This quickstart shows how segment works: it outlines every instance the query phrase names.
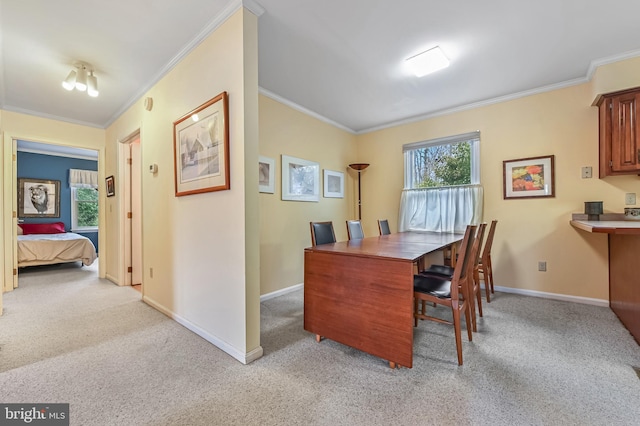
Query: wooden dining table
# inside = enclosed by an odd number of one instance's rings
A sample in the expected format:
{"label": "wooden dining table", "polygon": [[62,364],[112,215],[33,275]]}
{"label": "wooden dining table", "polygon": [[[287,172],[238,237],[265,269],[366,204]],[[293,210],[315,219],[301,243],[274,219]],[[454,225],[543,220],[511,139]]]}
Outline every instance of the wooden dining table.
{"label": "wooden dining table", "polygon": [[386,235],[320,245],[305,249],[304,258],[304,329],[316,335],[316,339],[327,338],[387,360],[391,368],[398,366],[412,368],[413,350],[413,278],[416,267],[430,253],[450,247],[463,239],[463,233],[432,233],[403,232]]}

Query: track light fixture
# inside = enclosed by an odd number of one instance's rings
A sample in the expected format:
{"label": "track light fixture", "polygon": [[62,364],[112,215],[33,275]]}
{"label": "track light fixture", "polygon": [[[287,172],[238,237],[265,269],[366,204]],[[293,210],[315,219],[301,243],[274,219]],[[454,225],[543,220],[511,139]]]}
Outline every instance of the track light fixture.
{"label": "track light fixture", "polygon": [[94,73],[92,65],[85,62],[76,62],[74,65],[75,69],[71,70],[67,77],[62,83],[63,88],[69,91],[75,89],[81,91],[87,91],[88,95],[92,97],[96,97],[99,95],[97,79]]}

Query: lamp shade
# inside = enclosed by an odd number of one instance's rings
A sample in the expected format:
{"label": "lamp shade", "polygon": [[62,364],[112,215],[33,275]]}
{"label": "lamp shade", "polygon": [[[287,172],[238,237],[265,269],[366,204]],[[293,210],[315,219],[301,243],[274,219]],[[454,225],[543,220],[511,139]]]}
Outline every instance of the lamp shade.
{"label": "lamp shade", "polygon": [[73,90],[75,88],[76,76],[76,71],[72,69],[64,81],[62,83],[63,88],[69,91]]}
{"label": "lamp shade", "polygon": [[97,79],[93,74],[93,71],[91,71],[90,74],[87,79],[87,92],[89,96],[93,97],[97,97],[99,94],[98,88]]}
{"label": "lamp shade", "polygon": [[81,66],[78,70],[75,84],[75,88],[80,91],[86,91],[87,89],[87,71],[85,67]]}

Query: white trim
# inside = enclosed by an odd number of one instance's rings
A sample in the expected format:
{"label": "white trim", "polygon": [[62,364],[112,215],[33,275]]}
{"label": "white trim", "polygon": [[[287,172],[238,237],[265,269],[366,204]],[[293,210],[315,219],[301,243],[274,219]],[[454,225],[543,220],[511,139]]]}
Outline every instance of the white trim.
{"label": "white trim", "polygon": [[[542,298],[557,300],[604,307],[609,307],[609,300],[591,298],[544,292],[506,287],[494,286],[495,291]],[[484,288],[484,284],[480,287]]]}
{"label": "white trim", "polygon": [[311,117],[319,120],[326,123],[352,134],[359,134],[354,130],[349,128],[344,125],[334,121],[310,110],[297,104],[270,91],[259,86],[259,93],[291,108]]}
{"label": "white trim", "polygon": [[268,300],[302,289],[304,287],[304,283],[300,283],[283,289],[277,290],[273,292],[265,294],[260,296],[260,301],[261,303]]}
{"label": "white trim", "polygon": [[172,312],[147,296],[143,296],[142,299],[147,304],[161,312],[181,325],[203,338],[242,363],[247,364],[259,358],[263,355],[263,350],[262,346],[259,346],[251,352],[245,353],[239,350],[233,346],[211,334],[184,318]]}
{"label": "white trim", "polygon": [[87,156],[78,154],[57,152],[48,151],[44,150],[26,148],[21,148],[16,150],[19,152],[24,152],[45,155],[62,157],[67,158],[73,158],[93,161],[97,161],[97,150],[95,156]]}

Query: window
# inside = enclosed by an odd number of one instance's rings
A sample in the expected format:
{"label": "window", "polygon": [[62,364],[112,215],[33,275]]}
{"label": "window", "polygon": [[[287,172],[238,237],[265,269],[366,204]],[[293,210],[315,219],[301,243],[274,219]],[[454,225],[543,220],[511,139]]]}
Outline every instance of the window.
{"label": "window", "polygon": [[82,230],[86,231],[90,230],[97,231],[98,227],[98,191],[93,188],[71,188],[72,210],[72,231],[78,231]]}
{"label": "window", "polygon": [[462,185],[479,184],[479,131],[465,134],[410,144],[403,146],[405,158],[405,189],[444,187]]}
{"label": "window", "polygon": [[71,230],[75,232],[78,231],[98,231],[98,175],[97,171],[69,169],[69,183],[71,190]]}
{"label": "window", "polygon": [[405,188],[402,194],[400,208],[399,231],[463,232],[468,224],[481,222],[482,213],[483,191],[480,185],[479,158],[480,132],[474,132],[465,134],[408,144],[403,146],[405,161]]}

